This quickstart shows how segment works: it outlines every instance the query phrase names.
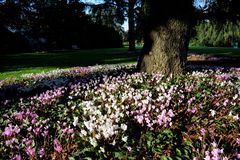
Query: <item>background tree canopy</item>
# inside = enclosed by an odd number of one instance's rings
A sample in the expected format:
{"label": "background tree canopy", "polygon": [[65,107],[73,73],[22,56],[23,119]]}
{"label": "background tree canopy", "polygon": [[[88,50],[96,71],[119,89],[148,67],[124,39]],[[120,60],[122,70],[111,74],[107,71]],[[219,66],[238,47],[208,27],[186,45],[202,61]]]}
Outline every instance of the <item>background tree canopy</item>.
{"label": "background tree canopy", "polygon": [[[93,15],[86,14],[87,9],[89,6],[77,0],[72,0],[68,1],[66,0],[56,1],[52,0],[40,1],[36,0],[22,1],[7,0],[9,1],[0,1],[0,18],[1,46],[0,48],[1,52],[16,52],[36,50],[68,49],[73,48],[79,48],[122,47],[122,38],[118,29],[114,27],[115,22],[99,23],[100,20],[107,21],[105,17],[100,17],[98,21]],[[20,46],[18,47],[12,47],[14,46]],[[19,42],[24,44],[19,44]]]}
{"label": "background tree canopy", "polygon": [[196,26],[193,29],[192,39],[190,44],[194,46],[203,46],[226,47],[239,46],[240,38],[240,10],[239,5],[240,7],[240,0],[197,0],[195,4],[196,4],[197,22]]}
{"label": "background tree canopy", "polygon": [[196,34],[192,39],[190,43],[190,45],[195,46],[200,46],[219,47],[230,47],[234,46],[235,47],[239,46],[240,38],[240,22],[238,21],[235,23],[228,21],[223,24],[219,26],[217,23],[209,21],[202,21],[204,22],[199,22],[198,25],[195,26],[195,34]]}
{"label": "background tree canopy", "polygon": [[[146,29],[146,25],[151,26],[151,24],[145,24],[152,20],[145,21],[144,15],[144,4],[147,0],[103,0],[101,4],[85,3],[80,0],[44,0],[40,1],[36,0],[0,0],[0,31],[1,35],[0,42],[0,52],[22,52],[38,50],[51,50],[60,49],[83,48],[95,48],[118,47],[122,47],[122,37],[124,33],[122,26],[127,17],[129,29],[127,39],[129,42],[129,50],[135,50],[135,39],[141,41],[143,34]],[[192,33],[193,38],[190,43],[193,45],[216,46],[230,46],[236,42],[239,42],[239,12],[240,0],[194,0],[195,11],[192,15],[192,26],[197,24]],[[183,13],[183,1],[176,6],[177,2],[171,1],[174,5],[166,1],[156,3],[161,6],[161,13],[171,10],[179,11],[179,13]],[[171,12],[168,14],[153,14],[153,22],[162,22],[176,12]],[[187,10],[192,9],[193,1],[189,1],[188,6]],[[158,15],[158,20],[154,18]],[[154,7],[150,10],[154,11]]]}

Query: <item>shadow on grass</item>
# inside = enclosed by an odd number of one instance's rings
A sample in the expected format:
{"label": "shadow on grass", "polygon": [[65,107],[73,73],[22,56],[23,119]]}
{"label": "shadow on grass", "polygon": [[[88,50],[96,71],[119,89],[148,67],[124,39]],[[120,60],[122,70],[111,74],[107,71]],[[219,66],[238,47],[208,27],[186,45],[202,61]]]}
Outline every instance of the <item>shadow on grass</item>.
{"label": "shadow on grass", "polygon": [[187,64],[189,65],[202,66],[217,67],[228,67],[226,68],[233,67],[240,67],[240,58],[237,60],[230,60],[214,61],[188,61]]}
{"label": "shadow on grass", "polygon": [[5,72],[22,70],[24,69],[37,67],[50,68],[65,68],[77,66],[89,66],[99,64],[110,64],[127,63],[136,62],[138,56],[138,52],[132,53],[128,53],[126,48],[122,48],[118,49],[110,49],[88,50],[68,51],[48,52],[50,53],[45,52],[27,53],[18,54],[0,55],[0,72]]}
{"label": "shadow on grass", "polygon": [[230,48],[224,47],[190,47],[189,49],[189,53],[204,54],[212,55],[223,56],[240,57],[240,48],[232,48],[228,47]]}
{"label": "shadow on grass", "polygon": [[191,56],[193,57],[188,60],[188,64],[195,65],[217,66],[224,67],[240,67],[240,49],[232,48],[213,47],[193,47],[189,49],[189,55],[193,55]]}

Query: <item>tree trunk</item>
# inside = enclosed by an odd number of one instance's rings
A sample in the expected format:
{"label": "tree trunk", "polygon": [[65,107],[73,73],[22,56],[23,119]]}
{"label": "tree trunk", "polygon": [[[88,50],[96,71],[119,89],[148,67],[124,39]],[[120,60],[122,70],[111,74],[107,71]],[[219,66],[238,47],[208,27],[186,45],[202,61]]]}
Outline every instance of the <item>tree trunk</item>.
{"label": "tree trunk", "polygon": [[[189,5],[190,0],[181,0],[181,2],[176,1],[172,0],[168,3],[159,2],[148,0],[144,0],[144,12],[146,20],[145,23],[148,26],[145,26],[144,42],[144,46],[138,62],[138,69],[141,71],[150,73],[155,72],[159,72],[167,76],[179,74],[183,72],[185,67],[185,63],[187,58],[187,53],[189,40],[190,20],[188,13],[190,8],[191,2]],[[188,8],[184,8],[184,1],[185,1],[185,6],[188,2]],[[174,7],[171,5],[178,5],[179,2],[179,8]]]}
{"label": "tree trunk", "polygon": [[129,49],[129,51],[135,51],[135,29],[134,14],[134,9],[135,1],[137,0],[129,0],[128,5],[128,29],[129,27],[128,33]]}

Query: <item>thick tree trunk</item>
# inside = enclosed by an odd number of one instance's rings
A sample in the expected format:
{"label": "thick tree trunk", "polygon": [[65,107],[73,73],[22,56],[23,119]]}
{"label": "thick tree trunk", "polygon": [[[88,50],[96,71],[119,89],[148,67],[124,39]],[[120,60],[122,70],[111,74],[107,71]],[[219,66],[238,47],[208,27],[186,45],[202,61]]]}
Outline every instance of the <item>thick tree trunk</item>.
{"label": "thick tree trunk", "polygon": [[187,56],[188,44],[188,33],[189,29],[188,24],[175,19],[170,19],[167,23],[153,30],[149,34],[145,39],[145,43],[141,54],[142,57],[140,58],[138,63],[140,71],[149,72],[147,73],[155,72],[159,72],[165,75],[182,73],[183,72]]}
{"label": "thick tree trunk", "polygon": [[134,19],[134,9],[135,1],[137,0],[129,0],[128,5],[128,29],[129,27],[128,35],[129,47],[129,51],[134,51],[135,49],[135,27],[134,22],[135,24]]}
{"label": "thick tree trunk", "polygon": [[[145,29],[144,46],[140,57],[138,63],[138,69],[141,71],[150,73],[155,72],[159,72],[165,75],[169,76],[170,74],[175,75],[183,72],[185,67],[185,63],[187,58],[187,54],[189,39],[189,18],[184,9],[181,13],[181,9],[172,8],[167,7],[171,7],[169,3],[167,4],[152,3],[153,1],[149,0],[145,0],[146,4],[145,5],[146,8],[145,13],[147,19],[146,23],[149,25]],[[160,11],[164,7],[168,8],[163,11]],[[156,7],[156,5],[163,5],[160,7]],[[184,0],[186,1],[190,2],[190,0]],[[157,15],[155,19],[154,14]],[[161,14],[165,14],[162,17]],[[175,9],[174,11],[171,9]],[[170,13],[175,12],[176,13]]]}

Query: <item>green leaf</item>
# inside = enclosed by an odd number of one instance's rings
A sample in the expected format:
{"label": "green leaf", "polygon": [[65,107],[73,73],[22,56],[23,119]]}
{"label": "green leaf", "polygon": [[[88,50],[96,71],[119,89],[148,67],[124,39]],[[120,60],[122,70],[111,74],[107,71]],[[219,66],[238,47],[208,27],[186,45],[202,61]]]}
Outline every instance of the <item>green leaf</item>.
{"label": "green leaf", "polygon": [[163,132],[164,135],[168,137],[167,138],[171,139],[173,136],[173,134],[171,130],[169,129],[165,129]]}
{"label": "green leaf", "polygon": [[168,157],[164,156],[163,157],[162,155],[161,160],[168,160]]}
{"label": "green leaf", "polygon": [[69,160],[75,160],[75,158],[73,157],[69,157]]}
{"label": "green leaf", "polygon": [[151,132],[147,132],[145,136],[146,137],[147,147],[149,149],[153,148],[152,147],[153,141],[154,140],[153,136]]}
{"label": "green leaf", "polygon": [[160,160],[173,160],[171,157],[167,156],[162,156]]}
{"label": "green leaf", "polygon": [[64,108],[66,106],[63,104],[58,104],[58,107],[60,107]]}
{"label": "green leaf", "polygon": [[160,146],[156,148],[153,148],[153,152],[156,153],[161,154],[162,152],[162,148]]}
{"label": "green leaf", "polygon": [[123,152],[114,152],[114,157],[119,159],[123,159],[125,157],[125,153]]}
{"label": "green leaf", "polygon": [[151,140],[147,140],[147,148],[151,148],[152,144],[152,141]]}
{"label": "green leaf", "polygon": [[3,124],[4,121],[3,118],[0,118],[0,124]]}
{"label": "green leaf", "polygon": [[200,100],[198,99],[203,95],[199,92],[195,94],[196,99]]}
{"label": "green leaf", "polygon": [[191,146],[192,148],[192,142],[190,141],[185,141],[185,145],[187,146]]}
{"label": "green leaf", "polygon": [[179,151],[181,150],[177,148],[176,151],[177,156],[181,157],[182,155],[181,151]]}
{"label": "green leaf", "polygon": [[135,157],[128,157],[128,160],[135,160],[137,158]]}

